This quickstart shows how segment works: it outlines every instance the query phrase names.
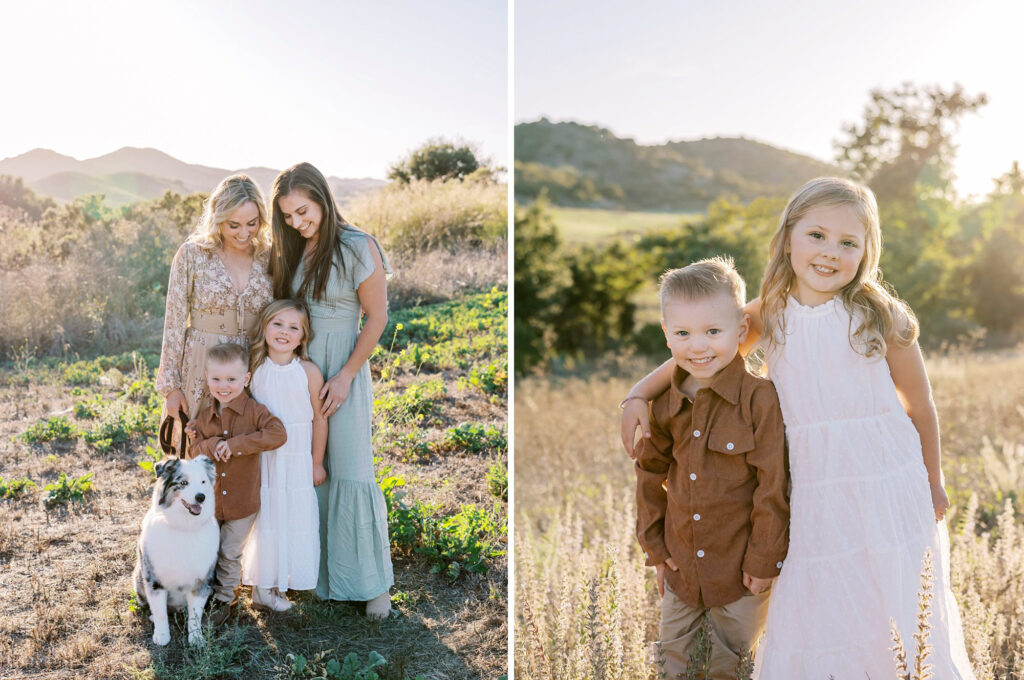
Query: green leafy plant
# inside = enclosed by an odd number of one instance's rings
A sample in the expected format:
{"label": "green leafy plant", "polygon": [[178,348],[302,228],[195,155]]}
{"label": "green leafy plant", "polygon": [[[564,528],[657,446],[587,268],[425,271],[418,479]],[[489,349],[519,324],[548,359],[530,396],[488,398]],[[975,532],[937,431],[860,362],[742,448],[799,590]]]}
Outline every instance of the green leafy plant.
{"label": "green leafy plant", "polygon": [[0,477],[0,498],[9,499],[15,499],[35,488],[36,484],[26,476],[19,479],[14,479],[6,480]]}
{"label": "green leafy plant", "polygon": [[[316,680],[380,680],[377,670],[384,670],[388,662],[382,655],[375,651],[370,651],[364,663],[356,652],[351,652],[340,662],[333,656],[334,650],[323,650],[308,658],[302,655],[292,653],[286,654],[286,664],[277,666],[273,669],[279,676],[295,678],[310,678]],[[421,676],[417,676],[416,680],[420,680]]]}
{"label": "green leafy plant", "polygon": [[468,422],[447,430],[441,443],[440,447],[446,450],[463,450],[473,453],[479,453],[486,451],[502,452],[507,451],[507,436],[503,431],[494,426],[476,422]]}
{"label": "green leafy plant", "polygon": [[79,429],[64,416],[54,416],[47,419],[38,421],[27,429],[19,438],[26,443],[35,444],[56,441],[60,442],[75,440],[79,434]]}
{"label": "green leafy plant", "polygon": [[507,358],[498,358],[483,366],[474,366],[467,377],[459,377],[460,386],[472,386],[489,395],[503,395],[507,392],[508,376],[508,369]]}
{"label": "green leafy plant", "polygon": [[91,491],[93,484],[92,480],[93,473],[87,473],[77,478],[70,478],[62,471],[57,482],[42,487],[47,493],[45,500],[47,507],[51,507],[71,501],[76,502],[84,501],[85,494]]}
{"label": "green leafy plant", "polygon": [[507,467],[502,462],[498,461],[491,465],[486,475],[487,487],[490,494],[495,497],[502,500],[507,501],[508,497],[508,478]]}

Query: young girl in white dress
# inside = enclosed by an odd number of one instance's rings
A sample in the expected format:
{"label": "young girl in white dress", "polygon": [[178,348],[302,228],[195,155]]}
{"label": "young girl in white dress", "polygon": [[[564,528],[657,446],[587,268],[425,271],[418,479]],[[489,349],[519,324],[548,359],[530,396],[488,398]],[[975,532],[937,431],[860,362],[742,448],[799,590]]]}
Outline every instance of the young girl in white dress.
{"label": "young girl in white dress", "polygon": [[327,435],[327,421],[322,415],[319,394],[324,382],[320,371],[307,357],[307,347],[311,337],[309,313],[303,301],[286,299],[272,302],[263,309],[251,345],[252,396],[285,424],[288,442],[280,448],[260,454],[260,510],[243,554],[242,583],[253,586],[252,603],[276,611],[286,611],[292,604],[283,594],[288,590],[308,590],[316,588],[320,557],[318,507],[314,487],[324,481],[326,474],[323,464]]}
{"label": "young girl in white dress", "polygon": [[[974,679],[966,654],[959,614],[949,586],[949,547],[943,517],[949,504],[942,482],[938,421],[918,341],[918,324],[911,310],[883,285],[878,267],[881,241],[877,204],[871,190],[844,179],[818,178],[791,196],[772,239],[760,297],[746,306],[752,323],[746,349],[759,344],[780,399],[787,433],[792,484],[789,554],[772,589],[765,635],[758,650],[754,677],[766,680],[834,678],[838,680],[893,677],[895,668],[890,622],[896,627],[910,659],[914,656],[921,574],[926,553],[930,554],[933,574],[929,663],[936,678],[960,680]],[[644,397],[657,395],[669,384],[662,366],[633,389],[623,416],[623,442],[632,454],[632,437],[638,423],[649,437]]]}

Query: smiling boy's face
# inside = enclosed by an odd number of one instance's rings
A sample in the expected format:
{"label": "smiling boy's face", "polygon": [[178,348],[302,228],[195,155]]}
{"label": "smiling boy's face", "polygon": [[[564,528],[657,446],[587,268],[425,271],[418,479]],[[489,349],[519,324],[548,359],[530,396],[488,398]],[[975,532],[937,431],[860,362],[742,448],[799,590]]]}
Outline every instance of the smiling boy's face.
{"label": "smiling boy's face", "polygon": [[250,375],[245,364],[240,360],[224,362],[209,359],[206,364],[207,384],[211,394],[222,405],[230,402],[242,394],[250,379]]}
{"label": "smiling boy's face", "polygon": [[731,363],[738,353],[740,344],[745,340],[749,327],[749,315],[743,312],[733,297],[724,291],[713,295],[696,299],[678,297],[664,302],[662,326],[670,349],[677,365],[692,375],[701,387],[708,387],[716,374]]}

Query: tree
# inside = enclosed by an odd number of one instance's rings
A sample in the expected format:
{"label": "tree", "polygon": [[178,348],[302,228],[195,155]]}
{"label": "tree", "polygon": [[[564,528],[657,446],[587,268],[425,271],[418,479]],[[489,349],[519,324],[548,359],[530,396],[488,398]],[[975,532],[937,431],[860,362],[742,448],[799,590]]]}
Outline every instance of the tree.
{"label": "tree", "polygon": [[959,84],[948,92],[936,85],[921,87],[905,82],[901,87],[890,90],[877,89],[870,91],[870,100],[865,109],[863,123],[844,126],[847,139],[837,142],[837,160],[854,178],[871,186],[881,202],[888,200],[910,200],[916,197],[920,183],[947,192],[952,181],[951,164],[954,154],[952,139],[961,118],[968,113],[973,113],[987,103],[987,95],[969,96]]}
{"label": "tree", "polygon": [[514,228],[514,277],[515,299],[514,334],[515,344],[515,372],[520,373],[550,358],[556,334],[554,322],[562,307],[564,292],[570,281],[562,249],[562,241],[547,209],[547,198],[543,196],[523,212],[517,207]]}
{"label": "tree", "polygon": [[409,157],[390,167],[388,175],[389,179],[405,183],[415,180],[440,180],[462,179],[476,171],[481,165],[471,146],[464,144],[458,146],[444,139],[429,140],[428,142],[411,153]]}
{"label": "tree", "polygon": [[965,330],[964,319],[955,313],[967,307],[966,293],[956,280],[965,263],[954,251],[962,229],[952,186],[952,164],[955,154],[953,136],[963,115],[975,112],[988,101],[986,95],[970,96],[958,84],[949,92],[938,86],[920,87],[907,83],[892,90],[872,90],[861,124],[845,126],[846,139],[837,144],[837,161],[856,179],[870,186],[878,199],[883,238],[881,265],[886,279],[912,307],[922,322],[922,338],[949,337]]}

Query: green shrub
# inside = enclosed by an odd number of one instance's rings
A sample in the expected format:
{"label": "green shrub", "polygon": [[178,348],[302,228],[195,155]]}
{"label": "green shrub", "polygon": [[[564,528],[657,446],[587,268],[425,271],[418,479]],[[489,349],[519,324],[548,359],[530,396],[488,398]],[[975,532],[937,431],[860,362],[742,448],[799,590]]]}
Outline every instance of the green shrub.
{"label": "green shrub", "polygon": [[66,418],[62,416],[53,416],[46,420],[39,420],[18,437],[23,441],[33,444],[55,441],[60,442],[71,441],[77,438],[79,434],[78,428]]}
{"label": "green shrub", "polygon": [[27,477],[23,477],[19,479],[14,479],[6,480],[0,477],[0,498],[9,499],[15,499],[35,488],[36,484]]}
{"label": "green shrub", "polygon": [[409,423],[418,421],[435,412],[437,407],[437,402],[448,392],[442,379],[433,379],[427,381],[409,384],[402,392],[390,392],[376,399],[373,406],[374,413],[388,421],[400,423]]}
{"label": "green shrub", "polygon": [[507,436],[503,431],[492,425],[474,422],[468,422],[447,430],[441,443],[440,448],[447,450],[463,450],[473,453],[480,453],[488,450],[498,452],[507,451]]}
{"label": "green shrub", "polygon": [[491,495],[499,499],[507,502],[508,498],[508,475],[506,465],[499,461],[492,464],[487,473],[486,478],[488,490]]}
{"label": "green shrub", "polygon": [[503,396],[507,393],[508,371],[508,365],[507,358],[499,358],[483,366],[474,366],[468,376],[459,378],[459,386],[472,386],[489,395],[498,396]]}
{"label": "green shrub", "polygon": [[84,500],[84,495],[92,490],[93,483],[91,479],[93,474],[89,473],[77,478],[68,478],[67,474],[62,472],[57,482],[44,486],[43,490],[47,492],[45,502],[48,507],[65,503],[69,501],[80,502]]}

